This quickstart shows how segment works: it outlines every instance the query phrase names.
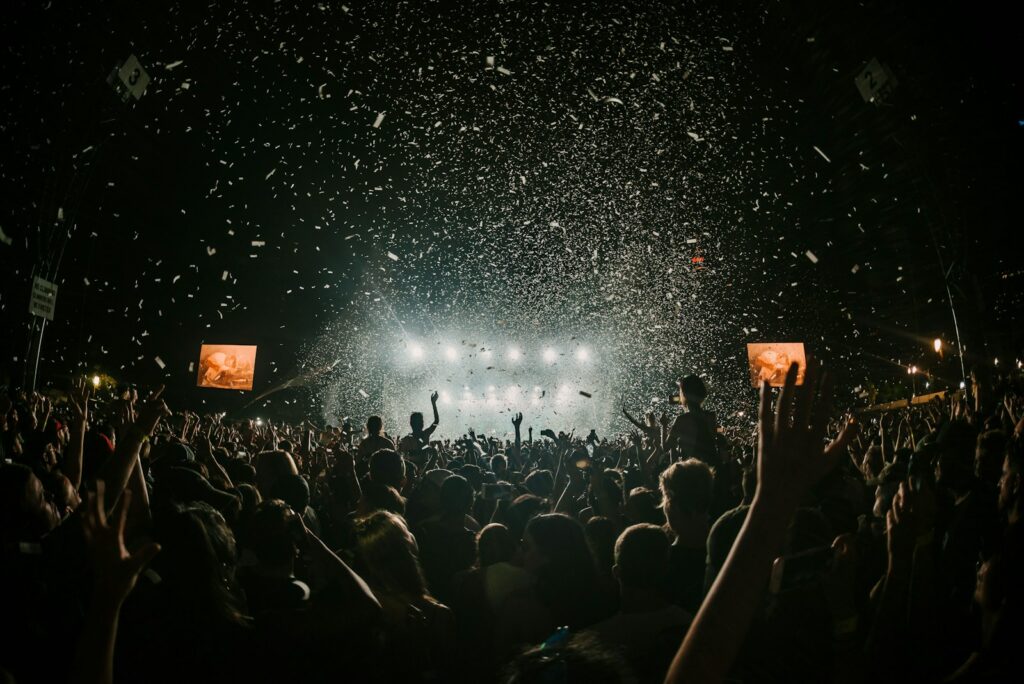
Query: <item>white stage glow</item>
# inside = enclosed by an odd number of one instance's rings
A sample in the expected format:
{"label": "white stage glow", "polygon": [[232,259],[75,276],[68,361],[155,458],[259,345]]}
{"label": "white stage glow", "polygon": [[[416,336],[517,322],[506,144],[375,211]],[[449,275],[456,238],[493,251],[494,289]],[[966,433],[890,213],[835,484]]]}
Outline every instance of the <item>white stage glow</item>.
{"label": "white stage glow", "polygon": [[423,348],[419,344],[413,343],[409,345],[409,352],[411,357],[415,360],[419,360],[423,358],[424,354]]}
{"label": "white stage glow", "polygon": [[557,353],[554,349],[550,348],[546,348],[543,353],[543,358],[546,363],[554,363],[557,358]]}
{"label": "white stage glow", "polygon": [[445,354],[446,358],[450,361],[454,361],[458,359],[458,354],[457,350],[453,347],[450,346],[445,349]]}
{"label": "white stage glow", "polygon": [[585,362],[589,360],[589,353],[588,349],[584,347],[580,347],[576,353],[576,357],[578,361]]}
{"label": "white stage glow", "polygon": [[508,358],[513,361],[516,361],[520,359],[521,353],[518,348],[512,347],[508,351]]}

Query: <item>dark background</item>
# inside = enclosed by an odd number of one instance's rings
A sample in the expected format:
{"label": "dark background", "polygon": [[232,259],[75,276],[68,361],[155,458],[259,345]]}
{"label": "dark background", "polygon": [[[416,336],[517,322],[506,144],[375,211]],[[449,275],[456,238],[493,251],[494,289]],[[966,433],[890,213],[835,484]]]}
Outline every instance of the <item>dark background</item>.
{"label": "dark background", "polygon": [[[1020,204],[1024,119],[1020,83],[1021,28],[1008,4],[979,8],[966,2],[558,3],[353,2],[141,3],[13,3],[3,27],[1,227],[12,243],[0,245],[3,374],[15,385],[24,380],[31,333],[26,304],[33,272],[59,283],[57,316],[44,335],[39,384],[61,384],[73,372],[104,372],[120,382],[167,383],[172,399],[237,410],[250,397],[197,391],[188,368],[203,341],[259,345],[257,391],[339,359],[338,369],[303,389],[285,392],[290,407],[321,406],[324,386],[369,386],[387,357],[373,354],[399,337],[458,327],[532,340],[540,329],[603,340],[615,348],[623,394],[661,394],[666,379],[693,368],[731,396],[743,396],[742,344],[761,339],[802,339],[836,368],[850,391],[870,380],[906,383],[909,363],[929,370],[938,386],[960,381],[956,358],[935,359],[931,339],[955,340],[946,284],[956,307],[968,365],[1014,361],[1021,348]],[[129,52],[137,55],[154,79],[141,102],[122,105],[103,79]],[[891,97],[876,106],[862,101],[853,78],[875,56],[899,79]],[[489,54],[512,75],[484,68]]]}

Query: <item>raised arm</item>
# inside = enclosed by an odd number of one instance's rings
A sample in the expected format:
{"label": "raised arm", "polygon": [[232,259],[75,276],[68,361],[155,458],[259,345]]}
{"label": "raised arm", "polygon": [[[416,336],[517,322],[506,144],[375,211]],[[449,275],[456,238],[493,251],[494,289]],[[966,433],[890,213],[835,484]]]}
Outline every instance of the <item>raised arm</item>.
{"label": "raised arm", "polygon": [[144,402],[136,420],[130,404],[126,410],[128,415],[125,428],[119,436],[114,455],[105,462],[101,468],[99,478],[106,482],[107,506],[113,506],[117,502],[139,460],[139,456],[143,443],[148,440],[155,430],[160,420],[171,413],[166,405],[160,397],[164,389],[162,385]]}
{"label": "raised arm", "polygon": [[88,427],[88,403],[90,395],[90,389],[84,378],[73,384],[68,396],[72,414],[70,439],[63,468],[63,472],[77,492],[81,484],[85,434]]}
{"label": "raised arm", "polygon": [[671,665],[665,681],[672,684],[694,682],[710,683],[723,681],[730,670],[763,596],[773,561],[782,550],[790,521],[806,492],[835,465],[853,430],[845,429],[827,449],[822,446],[830,408],[831,385],[826,375],[819,384],[821,374],[816,366],[809,366],[804,385],[796,386],[798,366],[794,363],[790,368],[774,412],[771,407],[768,383],[762,384],[759,416],[758,485],[750,511],[729,555],[692,624]]}
{"label": "raised arm", "polygon": [[514,429],[514,446],[512,451],[512,455],[514,460],[513,467],[516,471],[522,469],[521,446],[521,427],[523,420],[523,414],[520,412],[513,416],[512,421]]}

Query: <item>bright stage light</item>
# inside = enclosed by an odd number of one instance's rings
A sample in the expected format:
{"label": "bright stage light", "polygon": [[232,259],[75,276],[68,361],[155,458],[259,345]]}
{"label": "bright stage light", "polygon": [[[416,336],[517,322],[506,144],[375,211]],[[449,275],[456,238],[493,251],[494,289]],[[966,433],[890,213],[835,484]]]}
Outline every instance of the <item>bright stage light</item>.
{"label": "bright stage light", "polygon": [[487,391],[490,393],[491,393],[495,392],[495,388],[496,389],[494,385],[490,385],[487,387]]}
{"label": "bright stage light", "polygon": [[412,359],[418,360],[423,358],[424,352],[422,347],[419,344],[413,343],[409,345],[409,352]]}
{"label": "bright stage light", "polygon": [[933,346],[935,351],[937,352],[941,352],[942,348],[942,341],[940,338],[936,338],[933,342]]}
{"label": "bright stage light", "polygon": [[518,348],[512,347],[508,351],[508,356],[510,360],[515,361],[520,360],[521,353]]}
{"label": "bright stage light", "polygon": [[446,358],[450,361],[455,361],[458,357],[458,352],[454,347],[448,346],[445,351]]}
{"label": "bright stage light", "polygon": [[439,393],[440,395],[440,399],[441,403],[446,405],[451,403],[451,399],[449,393],[443,390]]}
{"label": "bright stage light", "polygon": [[589,360],[589,352],[587,348],[581,346],[576,353],[576,357],[578,361],[585,362]]}
{"label": "bright stage light", "polygon": [[544,361],[548,363],[552,363],[556,360],[557,356],[557,352],[551,348],[546,348],[543,353],[543,357]]}
{"label": "bright stage light", "polygon": [[98,388],[100,385],[101,380],[99,376],[98,375],[94,375],[91,381],[94,388]]}

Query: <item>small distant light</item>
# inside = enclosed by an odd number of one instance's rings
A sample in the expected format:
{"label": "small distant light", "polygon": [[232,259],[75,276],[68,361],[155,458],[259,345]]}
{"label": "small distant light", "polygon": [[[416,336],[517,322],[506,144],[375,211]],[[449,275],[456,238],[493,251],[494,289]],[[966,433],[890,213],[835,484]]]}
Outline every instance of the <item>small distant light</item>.
{"label": "small distant light", "polygon": [[1024,363],[1021,362],[1023,361],[1017,360],[1016,364],[1019,370],[1023,365],[1024,367]]}
{"label": "small distant light", "polygon": [[453,347],[447,347],[445,351],[446,358],[450,361],[455,361],[458,356],[457,350]]}
{"label": "small distant light", "polygon": [[487,391],[491,393],[495,392],[496,390],[495,386],[494,385],[490,385],[487,387]]}
{"label": "small distant light", "polygon": [[917,367],[912,365],[908,370],[908,374],[912,375],[917,373],[918,371]]}
{"label": "small distant light", "polygon": [[994,365],[997,366],[999,365],[999,360],[1000,359],[996,358],[994,360]]}
{"label": "small distant light", "polygon": [[959,386],[960,389],[965,389],[965,383],[964,381],[960,381]]}
{"label": "small distant light", "polygon": [[508,350],[508,355],[509,359],[515,361],[520,359],[521,353],[517,348],[513,347]]}
{"label": "small distant light", "polygon": [[585,362],[585,361],[589,360],[589,352],[587,348],[582,348],[582,347],[577,350],[576,355],[577,360]]}
{"label": "small distant light", "polygon": [[91,380],[92,384],[94,388],[98,388],[100,386],[101,380],[99,376],[98,375],[94,375]]}
{"label": "small distant light", "polygon": [[745,412],[741,411],[739,411],[737,415],[742,418],[745,414]]}
{"label": "small distant light", "polygon": [[413,359],[421,359],[424,354],[422,347],[418,344],[410,344],[409,350],[410,354]]}
{"label": "small distant light", "polygon": [[256,418],[256,422],[255,420],[257,426],[261,426],[263,423],[262,419],[260,418]]}
{"label": "small distant light", "polygon": [[936,352],[940,352],[942,348],[942,342],[940,338],[936,338],[933,342],[934,349]]}
{"label": "small distant light", "polygon": [[549,363],[553,363],[557,357],[557,352],[553,349],[549,348],[544,350],[543,354],[543,358],[545,362]]}
{"label": "small distant light", "polygon": [[930,388],[930,382],[927,382],[926,380],[925,387],[926,389]]}

